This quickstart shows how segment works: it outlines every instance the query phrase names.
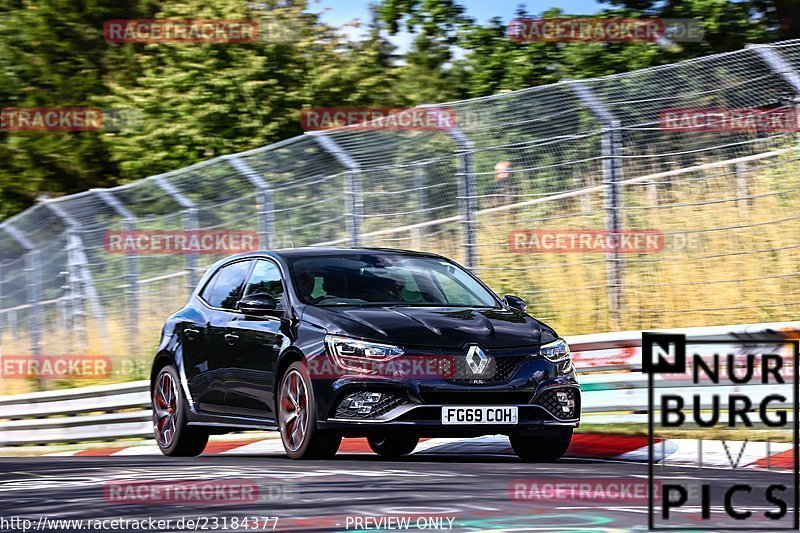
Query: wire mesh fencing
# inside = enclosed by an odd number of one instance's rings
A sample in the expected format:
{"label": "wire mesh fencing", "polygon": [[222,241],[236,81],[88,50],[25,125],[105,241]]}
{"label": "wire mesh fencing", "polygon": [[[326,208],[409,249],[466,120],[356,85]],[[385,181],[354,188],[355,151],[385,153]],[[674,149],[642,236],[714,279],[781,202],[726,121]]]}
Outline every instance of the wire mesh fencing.
{"label": "wire mesh fencing", "polygon": [[[438,252],[465,264],[500,294],[515,294],[527,299],[530,312],[567,334],[629,329],[774,321],[795,318],[800,307],[798,191],[800,170],[797,113],[800,96],[800,41],[789,41],[603,78],[565,82],[470,100],[427,106],[453,114],[453,127],[429,130],[382,127],[348,127],[308,134],[252,151],[222,157],[122,186],[46,200],[0,224],[0,337],[3,353],[104,353],[119,361],[147,361],[153,355],[164,318],[180,307],[205,269],[225,253],[118,253],[109,247],[109,234],[185,231],[254,232],[261,248],[312,246],[376,246]],[[794,125],[739,122],[746,109],[770,117],[794,117]],[[146,373],[146,365],[120,365],[120,380]]]}

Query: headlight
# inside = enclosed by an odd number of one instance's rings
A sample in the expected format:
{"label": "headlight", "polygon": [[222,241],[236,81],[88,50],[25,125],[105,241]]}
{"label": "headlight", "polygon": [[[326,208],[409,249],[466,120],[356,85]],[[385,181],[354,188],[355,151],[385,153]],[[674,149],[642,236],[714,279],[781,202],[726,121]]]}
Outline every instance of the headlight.
{"label": "headlight", "polygon": [[542,345],[539,350],[539,354],[551,363],[560,363],[569,360],[571,352],[568,345],[564,339],[558,339],[549,343]]}
{"label": "headlight", "polygon": [[357,372],[370,372],[375,371],[374,364],[391,360],[404,354],[404,350],[397,346],[370,342],[338,336],[327,335],[325,341],[329,352],[340,367]]}

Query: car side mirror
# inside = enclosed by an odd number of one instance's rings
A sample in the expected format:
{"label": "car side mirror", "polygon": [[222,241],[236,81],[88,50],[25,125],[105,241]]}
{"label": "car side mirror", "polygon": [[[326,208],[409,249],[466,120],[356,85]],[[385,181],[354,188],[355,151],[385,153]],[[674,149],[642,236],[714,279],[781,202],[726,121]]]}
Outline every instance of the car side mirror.
{"label": "car side mirror", "polygon": [[243,297],[238,303],[238,308],[243,314],[253,316],[272,316],[276,315],[277,307],[277,302],[271,295],[264,293],[257,293]]}
{"label": "car side mirror", "polygon": [[521,298],[516,296],[510,295],[506,295],[503,300],[506,305],[511,308],[519,310],[524,312],[526,310],[527,306],[526,302]]}

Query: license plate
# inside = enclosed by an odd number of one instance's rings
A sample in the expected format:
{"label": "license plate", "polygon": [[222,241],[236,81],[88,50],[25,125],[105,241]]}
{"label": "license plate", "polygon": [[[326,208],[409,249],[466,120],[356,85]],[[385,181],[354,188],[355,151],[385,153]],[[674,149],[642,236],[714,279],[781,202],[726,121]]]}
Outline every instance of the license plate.
{"label": "license plate", "polygon": [[517,424],[518,416],[518,410],[517,406],[442,406],[441,419],[442,424],[457,424],[461,425],[480,424]]}

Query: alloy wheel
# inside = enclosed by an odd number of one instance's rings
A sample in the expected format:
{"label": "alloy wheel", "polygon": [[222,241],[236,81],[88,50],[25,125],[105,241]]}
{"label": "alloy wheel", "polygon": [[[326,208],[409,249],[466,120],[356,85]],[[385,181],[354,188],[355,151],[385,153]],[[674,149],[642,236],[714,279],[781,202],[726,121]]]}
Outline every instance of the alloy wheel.
{"label": "alloy wheel", "polygon": [[281,434],[286,447],[293,452],[299,449],[302,445],[308,428],[308,392],[304,381],[300,373],[293,369],[285,376],[281,389],[279,413]]}
{"label": "alloy wheel", "polygon": [[167,447],[171,445],[175,437],[177,417],[177,406],[178,398],[174,380],[168,372],[162,371],[158,378],[153,394],[154,394],[153,401],[155,424],[154,425],[154,432],[159,444],[163,447]]}

